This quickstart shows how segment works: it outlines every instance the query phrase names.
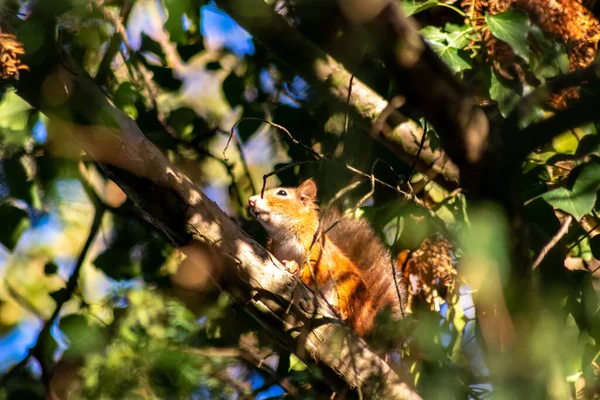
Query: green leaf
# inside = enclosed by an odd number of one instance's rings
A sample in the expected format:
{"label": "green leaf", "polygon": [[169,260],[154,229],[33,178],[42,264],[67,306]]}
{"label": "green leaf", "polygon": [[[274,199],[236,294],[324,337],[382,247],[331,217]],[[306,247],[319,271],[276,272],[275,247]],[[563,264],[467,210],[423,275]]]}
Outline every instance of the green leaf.
{"label": "green leaf", "polygon": [[12,91],[8,91],[0,103],[0,140],[5,145],[16,145],[21,146],[25,144],[25,141],[31,137],[31,132],[27,127],[31,106]]}
{"label": "green leaf", "polygon": [[464,70],[471,69],[472,67],[471,61],[465,52],[459,48],[455,47],[463,43],[466,45],[469,40],[464,41],[463,36],[467,33],[454,31],[449,34],[442,32],[440,27],[428,26],[420,30],[420,32],[426,41],[447,65],[451,68],[454,73],[458,73]]}
{"label": "green leaf", "polygon": [[117,247],[113,247],[106,250],[95,258],[94,265],[105,273],[109,277],[116,280],[130,279],[138,276],[141,272],[141,267],[140,263],[135,263],[131,258],[129,250]]}
{"label": "green leaf", "polygon": [[115,94],[113,100],[116,106],[125,112],[128,116],[134,120],[136,120],[138,116],[138,111],[135,104],[140,98],[139,91],[134,88],[131,82],[125,82],[120,85]]}
{"label": "green leaf", "polygon": [[183,25],[183,15],[192,16],[194,11],[194,9],[191,0],[163,0],[163,4],[167,10],[168,18],[164,25],[165,29],[169,32],[171,40],[178,43],[186,43],[187,34]]}
{"label": "green leaf", "polygon": [[458,49],[462,49],[468,45],[473,38],[474,31],[472,27],[468,25],[464,25],[460,26],[455,24],[447,23],[445,26],[445,30],[448,32],[447,37],[448,46]]}
{"label": "green leaf", "polygon": [[302,371],[306,370],[307,366],[304,362],[301,361],[298,357],[293,354],[290,354],[289,370],[287,371],[293,371],[291,370],[298,371]]}
{"label": "green leaf", "polygon": [[552,146],[557,153],[570,154],[574,154],[576,151],[579,144],[579,140],[577,136],[570,131],[564,133],[559,135],[552,140]]}
{"label": "green leaf", "polygon": [[15,247],[24,231],[30,226],[30,221],[26,212],[18,207],[5,203],[5,204],[0,205],[0,242],[10,251],[14,250]]}
{"label": "green leaf", "polygon": [[12,157],[14,158],[8,158],[4,160],[0,160],[0,164],[6,178],[6,182],[8,185],[9,196],[18,199],[23,200],[29,204],[32,204],[32,182],[28,178],[28,174],[22,161],[18,158]]}
{"label": "green leaf", "polygon": [[240,104],[244,100],[243,95],[244,95],[245,87],[244,80],[233,72],[227,76],[223,82],[222,86],[225,97],[229,103],[232,108]]}
{"label": "green leaf", "polygon": [[565,187],[558,188],[547,193],[542,196],[544,200],[554,207],[559,209],[572,215],[579,221],[582,217],[591,212],[596,200],[597,192],[600,187],[600,163],[593,162],[585,166],[577,178],[571,190]]}
{"label": "green leaf", "polygon": [[95,352],[99,352],[103,350],[105,342],[105,338],[101,329],[97,326],[89,325],[87,318],[79,314],[71,314],[60,319],[59,326],[60,330],[65,334],[69,342],[69,349],[65,352],[65,356],[71,356],[73,357],[86,355]]}
{"label": "green leaf", "polygon": [[505,82],[503,78],[500,77],[492,70],[491,75],[489,93],[491,98],[497,102],[500,113],[506,118],[521,98],[519,94]]}
{"label": "green leaf", "polygon": [[491,16],[486,12],[485,20],[494,36],[503,41],[509,44],[515,53],[527,61],[529,61],[529,55],[530,53],[527,41],[528,35],[530,31],[530,22],[528,16],[524,12],[517,10],[511,10]]}
{"label": "green leaf", "polygon": [[446,33],[444,33],[440,27],[430,26],[423,27],[419,32],[424,38],[428,42],[437,42],[441,44],[445,43],[447,41],[447,37]]}
{"label": "green leaf", "polygon": [[401,5],[404,13],[407,17],[421,12],[438,5],[438,1],[434,0],[429,0],[424,2],[420,1],[414,1],[411,0],[407,1],[402,1]]}
{"label": "green leaf", "polygon": [[[472,64],[470,59],[467,54],[463,51],[455,48],[447,47],[439,53],[442,59],[450,68],[454,73],[458,73],[472,68]],[[434,50],[439,51],[435,49],[435,47]]]}

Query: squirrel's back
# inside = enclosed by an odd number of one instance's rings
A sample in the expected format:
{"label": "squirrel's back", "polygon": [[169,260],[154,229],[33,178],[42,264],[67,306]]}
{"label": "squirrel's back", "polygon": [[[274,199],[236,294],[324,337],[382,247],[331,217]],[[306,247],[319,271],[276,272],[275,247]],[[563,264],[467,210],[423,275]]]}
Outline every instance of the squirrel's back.
{"label": "squirrel's back", "polygon": [[337,222],[337,223],[327,234],[332,242],[344,252],[358,267],[363,273],[363,278],[375,301],[374,307],[377,313],[389,305],[392,309],[393,317],[397,319],[402,318],[408,295],[407,286],[402,274],[402,265],[397,265],[396,257],[392,257],[390,252],[383,243],[366,220],[349,217],[343,218],[339,210],[332,208],[324,213],[321,223],[324,231]]}

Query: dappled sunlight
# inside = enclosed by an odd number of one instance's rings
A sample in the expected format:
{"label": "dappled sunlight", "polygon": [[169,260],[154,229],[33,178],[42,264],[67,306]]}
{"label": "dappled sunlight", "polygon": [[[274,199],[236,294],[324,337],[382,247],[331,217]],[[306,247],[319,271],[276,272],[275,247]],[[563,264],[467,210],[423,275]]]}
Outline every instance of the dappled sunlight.
{"label": "dappled sunlight", "polygon": [[531,1],[341,0],[329,2],[273,0],[183,0],[75,1],[0,1],[0,77],[4,85],[0,101],[0,399],[72,399],[347,398],[404,400],[443,399],[595,399],[600,385],[600,255],[599,70],[595,60],[600,26],[592,3]]}

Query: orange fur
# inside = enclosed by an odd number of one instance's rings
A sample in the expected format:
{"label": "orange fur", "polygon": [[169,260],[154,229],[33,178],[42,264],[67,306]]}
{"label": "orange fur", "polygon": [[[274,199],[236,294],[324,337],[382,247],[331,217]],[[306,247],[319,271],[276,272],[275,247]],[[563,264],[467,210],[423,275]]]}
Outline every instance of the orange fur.
{"label": "orange fur", "polygon": [[249,201],[251,213],[265,227],[269,234],[269,250],[293,272],[299,266],[301,280],[308,286],[319,290],[328,301],[339,313],[342,319],[346,319],[357,333],[362,336],[371,330],[375,314],[372,296],[363,278],[361,270],[331,241],[327,234],[315,241],[315,236],[319,226],[319,214],[316,202],[316,184],[309,179],[296,188],[277,188],[266,191],[263,197],[253,196]]}

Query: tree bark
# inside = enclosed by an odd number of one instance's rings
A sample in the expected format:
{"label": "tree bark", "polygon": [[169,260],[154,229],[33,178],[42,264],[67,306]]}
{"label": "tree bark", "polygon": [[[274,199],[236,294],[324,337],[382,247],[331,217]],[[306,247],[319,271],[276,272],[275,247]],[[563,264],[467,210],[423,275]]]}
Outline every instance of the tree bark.
{"label": "tree bark", "polygon": [[[420,399],[419,395],[396,375],[384,361],[373,352],[365,342],[334,316],[327,305],[296,278],[288,273],[276,259],[247,235],[192,182],[172,165],[167,159],[143,134],[134,121],[112,105],[86,72],[72,61],[53,40],[53,34],[43,36],[44,41],[39,51],[29,52],[27,40],[23,35],[26,53],[24,60],[30,68],[15,84],[17,94],[47,116],[53,129],[71,136],[125,193],[138,204],[143,215],[185,253],[192,262],[208,248],[224,269],[222,286],[236,299],[279,341],[302,359],[318,363],[332,390],[354,397],[358,392],[367,398],[400,399]],[[27,24],[41,24],[42,31],[52,32],[49,15],[44,15],[44,2],[40,2],[30,15]]]}
{"label": "tree bark", "polygon": [[[274,53],[288,66],[314,87],[324,94],[326,98],[339,104],[347,104],[349,85],[352,74],[342,65],[293,28],[266,3],[260,0],[217,0],[216,3],[222,8],[258,41]],[[397,111],[398,106],[389,105],[387,101],[358,79],[354,77],[349,104],[350,114],[360,126],[362,131],[372,136],[386,146],[399,158],[411,166],[417,154],[423,131],[420,126]],[[457,188],[459,180],[459,170],[442,149],[432,150],[428,140],[424,146],[416,169],[432,179],[439,175],[444,182],[437,181],[446,188]],[[379,125],[382,129],[372,129]]]}

